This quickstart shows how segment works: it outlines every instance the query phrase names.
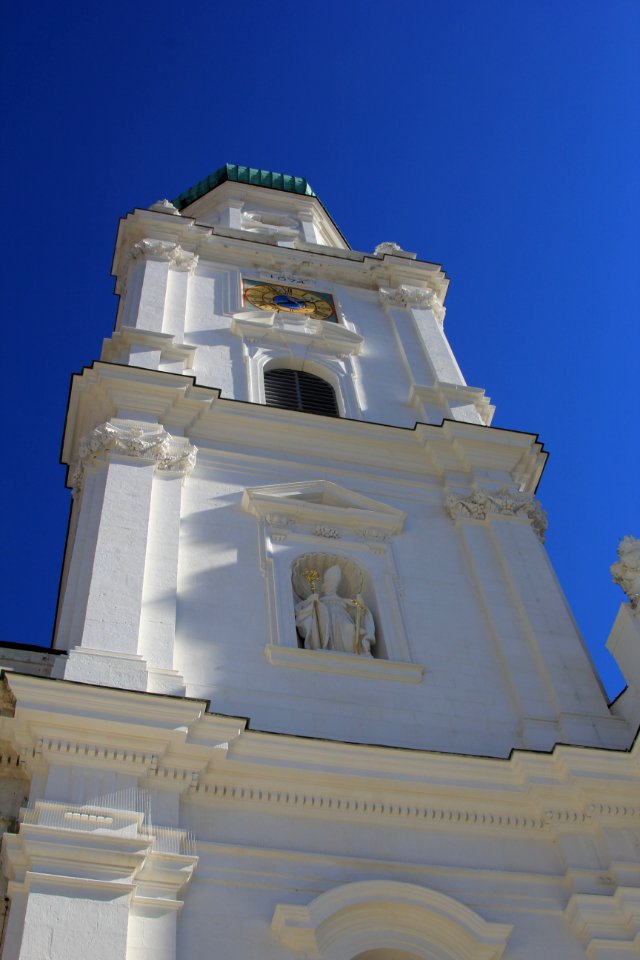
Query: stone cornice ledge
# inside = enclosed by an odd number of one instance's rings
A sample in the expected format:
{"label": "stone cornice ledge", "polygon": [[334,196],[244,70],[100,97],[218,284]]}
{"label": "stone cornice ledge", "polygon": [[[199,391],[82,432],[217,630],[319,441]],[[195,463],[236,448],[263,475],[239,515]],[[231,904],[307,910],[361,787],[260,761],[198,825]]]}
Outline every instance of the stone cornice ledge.
{"label": "stone cornice ledge", "polygon": [[424,672],[424,666],[397,661],[384,660],[327,650],[318,651],[268,644],[265,648],[265,655],[268,662],[275,666],[336,674],[349,677],[361,677],[373,680],[409,683],[420,683]]}
{"label": "stone cornice ledge", "polygon": [[490,426],[495,412],[495,405],[490,404],[490,398],[485,395],[485,391],[481,388],[472,387],[465,384],[456,384],[439,381],[434,385],[428,386],[413,384],[410,390],[409,401],[414,407],[418,404],[427,403],[444,406],[473,405],[484,425]]}
{"label": "stone cornice ledge", "polygon": [[116,292],[121,294],[123,281],[130,263],[129,250],[143,240],[185,245],[185,256],[195,253],[200,259],[228,263],[231,269],[238,269],[238,259],[244,257],[257,269],[272,269],[286,258],[288,271],[301,276],[341,280],[375,290],[381,285],[397,289],[406,284],[411,288],[426,284],[426,289],[433,289],[442,303],[446,296],[449,280],[439,264],[423,260],[389,256],[315,244],[301,244],[299,249],[279,247],[271,237],[262,237],[254,233],[220,226],[208,226],[186,216],[168,217],[165,213],[138,209],[121,220],[111,272],[117,277]]}
{"label": "stone cornice ledge", "polygon": [[535,435],[446,419],[440,426],[418,423],[414,429],[346,419],[314,417],[299,412],[222,398],[218,389],[196,385],[189,376],[109,363],[97,362],[73,378],[62,457],[66,464],[75,463],[79,441],[99,423],[115,416],[122,409],[145,418],[154,417],[170,432],[187,435],[205,452],[208,443],[233,447],[252,442],[263,454],[276,453],[280,459],[289,455],[324,459],[329,452],[338,461],[380,471],[382,464],[389,474],[411,471],[443,477],[452,472],[472,478],[474,469],[509,475],[522,491],[533,492],[540,478],[547,456]]}
{"label": "stone cornice ledge", "polygon": [[181,343],[177,343],[175,335],[126,326],[122,326],[109,338],[104,338],[100,360],[106,362],[121,363],[120,357],[134,346],[145,347],[150,350],[160,350],[162,362],[171,361],[183,361],[183,372],[193,369],[197,347]]}

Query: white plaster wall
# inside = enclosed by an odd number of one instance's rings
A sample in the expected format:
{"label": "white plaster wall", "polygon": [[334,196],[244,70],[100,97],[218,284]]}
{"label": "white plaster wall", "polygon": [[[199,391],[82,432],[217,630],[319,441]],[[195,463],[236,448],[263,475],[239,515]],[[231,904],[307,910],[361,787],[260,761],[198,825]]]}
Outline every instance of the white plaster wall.
{"label": "white plaster wall", "polygon": [[472,842],[454,833],[441,834],[435,846],[415,831],[400,832],[371,829],[354,843],[351,832],[360,833],[353,823],[343,829],[325,824],[321,835],[306,821],[312,834],[310,845],[303,834],[287,836],[281,845],[283,826],[273,837],[273,823],[262,822],[263,833],[255,846],[241,839],[238,845],[214,842],[199,842],[199,869],[187,892],[178,925],[178,958],[207,955],[214,960],[244,960],[248,957],[283,960],[297,956],[279,943],[269,927],[277,903],[306,905],[324,891],[343,884],[371,880],[387,880],[416,884],[447,894],[477,912],[484,920],[514,925],[502,960],[584,960],[583,945],[564,920],[563,911],[568,899],[560,866],[549,845],[532,842],[521,844],[474,837]]}
{"label": "white plaster wall", "polygon": [[[201,258],[194,273],[173,268],[165,262],[148,261],[133,267],[121,312],[124,324],[174,337],[176,344],[197,348],[193,371],[199,384],[219,389],[225,398],[247,401],[250,397],[242,337],[231,331],[233,314],[243,309],[241,290],[242,276],[252,279],[270,276],[250,264],[238,264],[237,268]],[[333,294],[343,325],[364,338],[361,352],[353,361],[353,376],[359,409],[352,414],[365,420],[412,428],[416,421],[425,417],[408,402],[412,384],[432,385],[438,376],[451,382],[464,382],[438,324],[429,311],[420,310],[415,322],[410,310],[401,308],[385,311],[376,289],[365,289],[322,279],[303,279],[303,286]],[[161,357],[160,344],[134,348],[126,360],[133,365],[169,369]],[[316,343],[305,346],[303,362],[323,359],[323,348]],[[287,358],[291,350],[284,337],[281,343],[268,340],[269,348]],[[434,423],[451,416],[451,412],[444,406],[429,408]],[[441,355],[449,358],[446,368],[442,365]],[[469,419],[478,419],[474,411]]]}
{"label": "white plaster wall", "polygon": [[[436,482],[378,480],[335,468],[296,463],[278,465],[265,459],[215,456],[201,452],[200,464],[183,489],[178,580],[175,668],[184,675],[187,695],[211,699],[213,711],[249,717],[253,728],[326,738],[468,753],[506,755],[517,745],[546,750],[566,738],[563,716],[570,723],[572,742],[624,747],[629,741],[626,724],[609,716],[605,700],[543,550],[528,522],[513,519],[459,529],[445,512],[443,491]],[[240,507],[244,487],[312,480],[319,476],[408,513],[404,531],[385,544],[396,572],[397,601],[408,648],[407,660],[425,667],[421,683],[411,684],[274,666],[265,657],[266,644],[297,645],[293,619],[274,618],[274,594],[289,594],[288,560],[278,573],[264,554],[265,531],[260,521]],[[287,532],[275,549],[291,552],[290,558],[311,551],[341,554],[341,542]],[[352,555],[376,577],[381,569],[367,542],[354,554],[344,533],[342,555]],[[482,548],[465,548],[465,536]]]}

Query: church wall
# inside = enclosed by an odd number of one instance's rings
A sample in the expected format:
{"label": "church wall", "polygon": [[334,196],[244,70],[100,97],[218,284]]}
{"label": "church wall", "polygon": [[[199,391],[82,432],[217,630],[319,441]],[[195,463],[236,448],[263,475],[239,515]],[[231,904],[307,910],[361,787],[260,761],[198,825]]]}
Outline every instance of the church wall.
{"label": "church wall", "polygon": [[[227,181],[180,214],[168,200],[129,215],[121,225],[114,263],[121,303],[116,330],[98,362],[73,379],[63,450],[75,499],[54,654],[13,656],[2,686],[0,816],[7,828],[1,855],[11,909],[1,960],[74,960],[83,956],[144,960],[401,960],[628,960],[639,944],[637,750],[628,695],[610,712],[542,543],[547,520],[534,496],[547,454],[533,435],[489,428],[493,409],[481,389],[467,387],[442,330],[447,280],[443,270],[388,242],[365,254],[350,250],[316,198]],[[300,369],[326,379],[336,390],[339,419],[265,405],[264,373],[271,365]],[[242,277],[333,295],[341,324],[294,312],[313,300],[300,294],[276,308],[275,291],[256,293],[253,310],[242,299]],[[630,606],[617,620],[609,645],[637,675],[638,617]],[[375,621],[374,658],[358,633],[361,617]],[[309,650],[299,643],[295,617],[307,635]]]}
{"label": "church wall", "polygon": [[458,850],[463,863],[453,869],[428,860],[404,861],[403,856],[381,857],[374,833],[368,850],[362,858],[346,854],[284,852],[281,848],[226,847],[200,841],[201,857],[197,874],[187,892],[178,930],[178,948],[183,956],[198,956],[205,951],[215,960],[242,960],[248,956],[280,960],[296,956],[280,944],[269,928],[278,903],[306,905],[320,893],[343,884],[375,880],[419,884],[457,899],[491,922],[513,925],[504,960],[538,960],[542,955],[557,960],[584,960],[584,947],[563,917],[566,901],[562,876],[554,872],[511,866],[505,869],[510,854],[501,846],[503,867],[471,866],[462,851],[466,847],[453,835],[447,838],[450,851]]}
{"label": "church wall", "polygon": [[[253,727],[303,735],[432,749],[504,755],[516,745],[548,749],[565,735],[561,714],[568,713],[574,735],[587,743],[621,741],[629,735],[608,716],[606,704],[560,594],[549,606],[542,623],[533,617],[553,585],[545,555],[528,522],[513,521],[458,529],[443,509],[443,495],[439,484],[377,479],[314,463],[279,464],[260,458],[211,457],[201,452],[200,466],[183,490],[178,589],[175,666],[184,676],[188,695],[211,698],[215,711],[249,716]],[[373,591],[393,590],[399,618],[388,622],[386,642],[393,648],[396,630],[407,642],[388,658],[416,664],[425,669],[419,683],[405,683],[279,666],[269,663],[267,645],[297,648],[289,569],[293,558],[313,551],[353,557],[372,573]],[[407,513],[404,530],[381,545],[343,532],[337,539],[322,538],[303,526],[273,531],[241,508],[244,487],[315,480],[318,476]],[[558,646],[558,668],[547,665],[538,651],[541,643],[547,644],[551,664]],[[392,569],[390,589],[379,554]]]}

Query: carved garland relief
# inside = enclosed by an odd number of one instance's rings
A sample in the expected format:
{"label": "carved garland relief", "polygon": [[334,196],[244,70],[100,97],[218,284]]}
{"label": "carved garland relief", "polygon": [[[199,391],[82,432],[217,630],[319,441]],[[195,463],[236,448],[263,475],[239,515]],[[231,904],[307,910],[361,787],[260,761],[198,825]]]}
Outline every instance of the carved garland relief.
{"label": "carved garland relief", "polygon": [[495,492],[477,490],[467,496],[447,495],[446,510],[452,518],[460,517],[486,521],[487,516],[493,514],[520,517],[525,517],[529,520],[536,535],[543,543],[548,523],[546,514],[538,500],[526,495],[519,496],[513,494],[505,488]]}
{"label": "carved garland relief", "polygon": [[432,311],[439,323],[444,323],[445,308],[434,290],[428,288],[424,288],[407,285],[400,285],[394,288],[380,287],[379,292],[383,303],[407,308],[428,309]]}
{"label": "carved garland relief", "polygon": [[95,427],[79,444],[78,460],[72,476],[73,494],[76,498],[81,491],[86,468],[102,453],[112,451],[133,457],[139,457],[155,460],[156,468],[161,471],[174,472],[186,476],[192,471],[196,462],[197,448],[184,438],[175,438],[158,425],[146,428],[138,425],[116,425],[108,421]]}

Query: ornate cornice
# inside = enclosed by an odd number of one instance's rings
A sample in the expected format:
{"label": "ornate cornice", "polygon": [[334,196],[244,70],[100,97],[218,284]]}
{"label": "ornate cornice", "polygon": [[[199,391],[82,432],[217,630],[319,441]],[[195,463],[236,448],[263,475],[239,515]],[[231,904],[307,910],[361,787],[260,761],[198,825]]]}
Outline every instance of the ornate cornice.
{"label": "ornate cornice", "polygon": [[179,244],[169,241],[145,238],[134,244],[129,251],[129,258],[134,261],[141,259],[161,261],[167,261],[174,269],[192,272],[198,264],[198,255],[183,249]]}
{"label": "ornate cornice", "polygon": [[548,523],[546,514],[537,500],[527,495],[517,495],[504,488],[496,492],[477,490],[466,496],[448,495],[446,501],[446,510],[453,519],[459,517],[477,520],[486,520],[489,515],[497,515],[519,517],[524,517],[528,519],[539,539],[543,542]]}
{"label": "ornate cornice", "polygon": [[428,309],[432,311],[439,322],[443,324],[445,313],[445,308],[433,289],[402,284],[395,288],[385,287],[379,287],[379,293],[382,301],[391,305],[407,308]]}
{"label": "ornate cornice", "polygon": [[99,762],[111,767],[124,768],[136,771],[138,775],[153,773],[158,768],[158,758],[155,754],[139,750],[129,750],[106,744],[86,743],[74,739],[48,738],[38,738],[32,745],[23,747],[20,751],[19,763],[32,774],[33,767],[41,761],[54,762],[66,761],[74,764]]}
{"label": "ornate cornice", "polygon": [[427,822],[437,823],[443,826],[465,825],[471,828],[484,827],[494,830],[506,828],[516,830],[539,831],[546,828],[545,819],[537,815],[528,816],[515,813],[511,810],[459,808],[447,806],[434,806],[411,803],[376,800],[354,796],[339,796],[320,793],[316,790],[294,789],[283,789],[242,783],[204,781],[197,783],[191,795],[218,801],[225,800],[234,804],[243,802],[296,809],[301,812],[321,810],[330,817],[341,815],[350,818],[356,816],[360,819],[399,819],[420,824]]}
{"label": "ornate cornice", "polygon": [[196,464],[197,448],[185,438],[174,437],[165,431],[160,425],[144,426],[137,424],[118,424],[108,421],[97,426],[85,437],[80,439],[78,461],[73,474],[73,491],[75,497],[81,492],[84,475],[88,466],[104,453],[114,452],[128,456],[154,461],[158,470],[187,476]]}

